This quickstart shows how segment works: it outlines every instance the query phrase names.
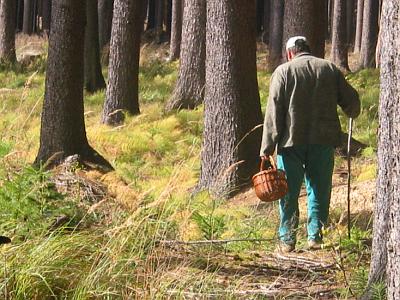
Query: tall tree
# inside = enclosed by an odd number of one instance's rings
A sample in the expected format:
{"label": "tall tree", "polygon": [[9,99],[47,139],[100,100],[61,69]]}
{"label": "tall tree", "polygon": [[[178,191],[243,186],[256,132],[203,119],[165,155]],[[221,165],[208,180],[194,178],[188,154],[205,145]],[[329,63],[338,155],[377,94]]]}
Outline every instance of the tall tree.
{"label": "tall tree", "polygon": [[44,102],[41,121],[40,146],[35,163],[40,164],[46,163],[55,164],[59,163],[61,159],[71,155],[79,154],[82,160],[104,166],[106,170],[111,170],[112,166],[89,145],[86,135],[84,119],[83,92],[83,66],[84,38],[85,8],[81,1],[69,0],[59,0],[53,2],[51,32],[49,42]]}
{"label": "tall tree", "polygon": [[29,35],[33,33],[34,11],[34,0],[24,0],[23,21],[23,33],[28,34],[30,34]]}
{"label": "tall tree", "polygon": [[15,27],[16,4],[15,0],[1,0],[0,5],[0,62],[13,63],[16,61],[15,46]]}
{"label": "tall tree", "polygon": [[312,51],[317,57],[324,57],[324,42],[322,43],[325,39],[325,27],[322,27],[321,24],[327,24],[324,20],[325,16],[326,0],[285,0],[284,17],[284,33],[283,44],[292,36],[301,35],[307,38]]}
{"label": "tall tree", "polygon": [[52,1],[50,0],[42,0],[42,29],[48,36],[49,30],[50,32],[51,16],[51,11]]}
{"label": "tall tree", "polygon": [[172,5],[172,23],[170,43],[170,52],[169,59],[172,61],[178,59],[180,55],[180,54],[182,31],[183,4],[183,0],[173,0]]}
{"label": "tall tree", "polygon": [[361,44],[360,62],[359,64],[360,68],[371,68],[375,67],[375,56],[378,34],[378,29],[379,1],[375,0],[364,0],[363,25],[362,37]]}
{"label": "tall tree", "polygon": [[110,42],[112,25],[113,11],[114,0],[99,0],[98,3],[98,17],[99,39],[100,49],[101,49]]}
{"label": "tall tree", "polygon": [[212,0],[207,2],[207,28],[206,47],[207,51],[204,123],[203,146],[201,156],[201,171],[199,183],[199,188],[204,188],[226,197],[234,195],[247,183],[255,172],[258,164],[258,156],[261,134],[261,130],[255,130],[256,126],[262,123],[262,118],[258,90],[256,70],[256,50],[255,1],[229,0]]}
{"label": "tall tree", "polygon": [[156,43],[160,43],[162,42],[163,30],[165,11],[165,0],[155,0],[155,37]]}
{"label": "tall tree", "polygon": [[271,7],[271,0],[263,0],[264,2],[263,9],[264,7],[263,16],[263,26],[262,41],[266,44],[270,43],[269,42],[270,30]]}
{"label": "tall tree", "polygon": [[364,0],[358,0],[357,5],[357,12],[356,25],[356,29],[354,45],[354,52],[356,53],[360,52],[361,46],[362,31],[363,25],[363,20],[364,4]]}
{"label": "tall tree", "polygon": [[270,33],[268,49],[269,50],[268,61],[268,67],[269,71],[273,71],[282,61],[283,27],[284,2],[279,0],[271,0],[271,11],[269,31]]}
{"label": "tall tree", "polygon": [[92,93],[105,88],[106,86],[102,72],[100,61],[99,39],[98,18],[98,6],[97,0],[86,0],[86,18],[85,37],[84,60],[85,87],[88,92]]}
{"label": "tall tree", "polygon": [[147,21],[145,30],[151,30],[155,28],[155,20],[156,2],[157,0],[148,0],[147,13]]}
{"label": "tall tree", "polygon": [[341,68],[349,71],[348,60],[348,51],[346,19],[346,0],[334,0],[334,12],[332,32],[332,47],[331,58],[332,62]]}
{"label": "tall tree", "polygon": [[166,105],[166,110],[193,108],[199,105],[203,101],[205,80],[205,42],[206,36],[205,32],[206,24],[206,1],[202,0],[184,0],[183,24],[179,73],[178,79],[174,90],[172,96]]}
{"label": "tall tree", "polygon": [[109,75],[109,82],[107,87],[106,98],[103,110],[102,118],[102,122],[109,125],[116,125],[121,123],[124,118],[123,109],[132,114],[139,114],[138,87],[139,62],[140,46],[140,39],[143,28],[143,0],[115,0],[114,4],[113,23],[110,50]]}
{"label": "tall tree", "polygon": [[350,49],[354,46],[355,30],[355,19],[356,21],[355,14],[355,0],[347,0],[346,3],[346,31],[348,48]]}
{"label": "tall tree", "polygon": [[[385,43],[382,43],[381,70],[380,80],[381,86],[379,110],[378,159],[378,174],[376,198],[374,216],[372,255],[367,293],[364,295],[364,299],[371,299],[371,285],[378,282],[385,282],[387,286],[387,299],[395,300],[400,298],[400,180],[400,151],[400,127],[400,116],[398,112],[400,108],[400,51],[398,43],[400,39],[400,3],[396,0],[385,0],[383,3],[381,35]],[[385,279],[385,270],[387,274]]]}

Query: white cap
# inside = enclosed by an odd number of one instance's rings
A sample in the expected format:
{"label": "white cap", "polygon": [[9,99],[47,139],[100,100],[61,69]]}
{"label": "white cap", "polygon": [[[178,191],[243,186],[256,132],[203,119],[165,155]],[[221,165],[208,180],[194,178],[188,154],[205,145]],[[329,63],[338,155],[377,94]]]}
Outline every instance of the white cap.
{"label": "white cap", "polygon": [[287,50],[295,46],[295,42],[298,40],[302,40],[306,42],[307,44],[307,39],[303,36],[295,36],[290,38],[289,38],[286,44],[286,50]]}

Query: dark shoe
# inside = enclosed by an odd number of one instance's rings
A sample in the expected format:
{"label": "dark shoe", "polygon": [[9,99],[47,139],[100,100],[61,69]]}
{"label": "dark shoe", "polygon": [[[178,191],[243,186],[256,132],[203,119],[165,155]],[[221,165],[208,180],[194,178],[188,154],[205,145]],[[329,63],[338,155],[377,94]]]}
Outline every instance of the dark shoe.
{"label": "dark shoe", "polygon": [[323,248],[323,242],[321,241],[312,240],[308,240],[308,250],[319,250]]}
{"label": "dark shoe", "polygon": [[281,241],[277,246],[276,249],[277,252],[284,253],[289,253],[294,251],[295,249],[295,244],[293,243],[289,244]]}

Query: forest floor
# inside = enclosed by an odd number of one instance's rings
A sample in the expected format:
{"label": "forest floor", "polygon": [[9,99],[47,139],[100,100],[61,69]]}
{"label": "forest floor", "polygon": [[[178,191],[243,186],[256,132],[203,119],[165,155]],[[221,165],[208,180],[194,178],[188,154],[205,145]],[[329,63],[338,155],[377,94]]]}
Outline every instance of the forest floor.
{"label": "forest floor", "polygon": [[[324,230],[325,248],[309,252],[306,247],[306,195],[302,190],[300,201],[300,221],[297,250],[289,255],[276,252],[278,217],[277,203],[261,203],[250,189],[229,200],[215,198],[207,193],[191,194],[199,173],[203,108],[165,114],[163,106],[171,94],[177,75],[178,62],[166,62],[167,47],[149,44],[142,47],[140,78],[140,92],[141,116],[127,116],[124,126],[113,128],[98,124],[105,93],[85,94],[85,118],[89,143],[112,163],[117,171],[106,174],[78,169],[73,161],[48,172],[30,167],[38,150],[41,105],[44,92],[46,41],[19,36],[17,46],[20,57],[35,52],[23,65],[14,70],[0,69],[0,128],[1,132],[0,155],[0,233],[12,237],[12,244],[0,248],[4,261],[0,263],[0,294],[9,299],[298,299],[348,299],[358,297],[366,284],[371,242],[372,214],[375,189],[377,109],[379,86],[378,71],[366,70],[351,74],[347,77],[360,93],[364,109],[356,122],[354,137],[367,146],[352,161],[351,196],[351,238],[347,239],[347,174],[345,157],[336,156],[329,227]],[[261,46],[258,55],[260,95],[263,108],[267,100],[269,74],[264,69],[265,52]],[[341,114],[344,132],[348,120]],[[376,287],[377,298],[382,294],[381,287]]]}

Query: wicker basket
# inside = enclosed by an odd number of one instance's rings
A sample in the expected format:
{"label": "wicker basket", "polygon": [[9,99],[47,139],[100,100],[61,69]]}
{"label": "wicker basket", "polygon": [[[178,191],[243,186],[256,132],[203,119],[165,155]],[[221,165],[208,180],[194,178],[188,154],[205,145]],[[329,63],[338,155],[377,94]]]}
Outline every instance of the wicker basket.
{"label": "wicker basket", "polygon": [[[257,196],[261,201],[270,202],[278,200],[287,194],[288,190],[288,186],[285,171],[276,169],[276,165],[272,156],[270,155],[268,159],[264,158],[262,159],[260,167],[260,171],[252,177],[253,184],[255,189],[255,192]],[[268,160],[270,164],[270,169],[265,169],[265,165]]]}

